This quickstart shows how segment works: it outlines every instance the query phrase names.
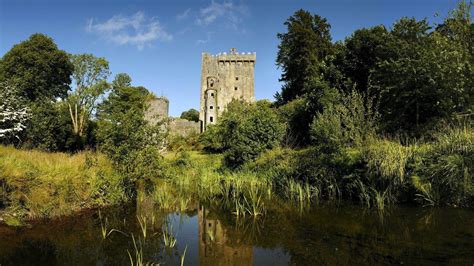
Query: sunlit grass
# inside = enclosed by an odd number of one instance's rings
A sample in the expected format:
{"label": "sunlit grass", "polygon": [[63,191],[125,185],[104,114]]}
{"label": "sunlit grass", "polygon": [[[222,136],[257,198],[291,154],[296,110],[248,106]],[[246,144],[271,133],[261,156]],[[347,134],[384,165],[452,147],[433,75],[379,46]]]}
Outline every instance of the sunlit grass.
{"label": "sunlit grass", "polygon": [[116,173],[111,163],[104,155],[86,151],[72,155],[63,153],[51,153],[33,150],[20,150],[13,147],[0,146],[0,182],[8,193],[4,192],[3,196],[6,200],[8,209],[14,211],[16,206],[20,206],[25,210],[24,215],[28,218],[50,217],[69,214],[84,208],[90,208],[116,204],[126,200],[125,190],[122,183],[123,177]]}

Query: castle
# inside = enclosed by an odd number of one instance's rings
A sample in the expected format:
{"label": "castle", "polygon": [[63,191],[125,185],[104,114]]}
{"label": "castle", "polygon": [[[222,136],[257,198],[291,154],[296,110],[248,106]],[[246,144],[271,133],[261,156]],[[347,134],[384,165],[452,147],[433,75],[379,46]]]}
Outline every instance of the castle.
{"label": "castle", "polygon": [[202,54],[201,82],[200,103],[200,112],[199,112],[201,127],[201,132],[205,131],[207,126],[216,123],[220,114],[224,111],[228,103],[235,99],[240,99],[246,101],[254,101],[254,68],[256,60],[256,53],[240,53],[233,47],[229,54],[225,53],[214,55],[207,53]]}
{"label": "castle", "polygon": [[[250,102],[254,102],[254,68],[256,60],[256,53],[240,53],[233,47],[229,54],[225,53],[214,55],[207,53],[202,54],[200,101],[199,123],[180,119],[172,119],[167,122],[171,133],[185,136],[195,132],[204,132],[207,126],[216,123],[220,114],[224,111],[227,105],[234,99],[242,100]],[[145,116],[146,120],[155,123],[159,121],[164,121],[168,119],[169,101],[163,97],[159,97],[149,101],[150,106]]]}

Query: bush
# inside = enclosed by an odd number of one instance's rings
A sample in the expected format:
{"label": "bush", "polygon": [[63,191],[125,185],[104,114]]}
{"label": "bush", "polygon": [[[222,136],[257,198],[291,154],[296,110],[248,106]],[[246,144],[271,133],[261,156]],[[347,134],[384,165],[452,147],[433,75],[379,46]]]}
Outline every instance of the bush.
{"label": "bush", "polygon": [[199,143],[202,145],[204,150],[208,152],[219,152],[223,151],[224,148],[223,143],[223,138],[221,130],[219,126],[213,125],[208,125],[205,132],[199,136]]}
{"label": "bush", "polygon": [[373,98],[371,98],[354,90],[350,93],[342,93],[339,97],[341,103],[328,105],[325,109],[315,117],[311,126],[311,139],[313,144],[317,146],[323,146],[331,149],[345,147],[360,147],[368,140],[376,136],[376,132],[378,125],[379,115]]}
{"label": "bush", "polygon": [[234,101],[227,106],[227,109],[220,118],[214,132],[210,134],[215,140],[220,141],[224,152],[224,165],[230,168],[237,168],[241,166],[245,163],[254,159],[265,150],[274,148],[280,144],[285,130],[283,123],[281,123],[274,109],[270,108],[270,103],[266,101],[261,101],[254,103],[250,103]]}
{"label": "bush", "polygon": [[466,123],[459,126],[450,126],[435,135],[435,141],[417,150],[416,155],[416,164],[414,164],[414,183],[422,199],[433,205],[444,203],[459,206],[474,206],[474,180],[472,176],[474,172],[474,133],[471,123]]}
{"label": "bush", "polygon": [[200,138],[200,134],[196,132],[193,132],[186,136],[169,134],[171,135],[168,136],[168,141],[167,148],[172,151],[189,150],[199,150],[203,147],[201,147]]}

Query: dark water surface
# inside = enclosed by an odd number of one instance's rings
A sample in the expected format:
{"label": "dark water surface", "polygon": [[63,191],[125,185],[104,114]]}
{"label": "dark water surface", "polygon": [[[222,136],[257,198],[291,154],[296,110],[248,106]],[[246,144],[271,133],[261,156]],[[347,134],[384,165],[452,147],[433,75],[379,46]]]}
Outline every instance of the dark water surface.
{"label": "dark water surface", "polygon": [[[434,209],[411,207],[393,207],[382,216],[374,211],[351,205],[338,206],[330,205],[319,206],[304,212],[288,207],[270,209],[265,216],[257,218],[236,219],[232,214],[221,212],[216,208],[197,206],[191,211],[179,213],[163,213],[145,205],[140,207],[129,206],[104,210],[84,212],[75,216],[31,223],[29,227],[16,228],[0,225],[0,265],[130,265],[129,252],[135,261],[137,249],[146,263],[160,263],[166,265],[179,265],[185,249],[184,265],[371,265],[375,264],[436,265],[474,265],[474,210],[444,208]],[[173,248],[165,248],[163,234],[172,235],[177,239]],[[107,234],[112,229],[121,230],[112,232],[103,240],[102,228],[106,228]],[[132,234],[137,247],[133,245]]]}

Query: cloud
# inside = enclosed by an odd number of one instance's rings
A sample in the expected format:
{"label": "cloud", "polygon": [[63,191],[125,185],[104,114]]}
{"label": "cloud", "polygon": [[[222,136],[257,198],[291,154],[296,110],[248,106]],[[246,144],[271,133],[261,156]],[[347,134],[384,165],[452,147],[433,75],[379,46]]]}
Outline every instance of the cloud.
{"label": "cloud", "polygon": [[86,27],[86,31],[97,35],[113,43],[120,45],[125,45],[127,44],[136,46],[140,50],[155,41],[167,41],[172,40],[173,36],[165,31],[164,29],[156,18],[147,18],[143,12],[138,12],[131,16],[116,15],[104,22],[95,22],[94,19],[89,19]]}
{"label": "cloud", "polygon": [[212,32],[207,32],[206,35],[207,36],[206,39],[200,39],[196,41],[196,45],[202,45],[207,43],[211,41],[211,38]]}
{"label": "cloud", "polygon": [[212,1],[210,5],[200,9],[198,18],[196,19],[196,23],[202,26],[206,26],[218,21],[223,21],[226,25],[231,27],[237,30],[239,25],[242,21],[242,17],[248,16],[249,12],[247,7],[243,5],[236,5],[231,1],[226,1],[221,3]]}
{"label": "cloud", "polygon": [[191,10],[191,8],[189,8],[185,10],[181,13],[176,16],[176,20],[179,21],[181,21],[187,18],[188,18],[189,14]]}

